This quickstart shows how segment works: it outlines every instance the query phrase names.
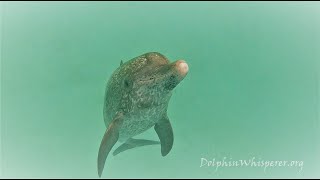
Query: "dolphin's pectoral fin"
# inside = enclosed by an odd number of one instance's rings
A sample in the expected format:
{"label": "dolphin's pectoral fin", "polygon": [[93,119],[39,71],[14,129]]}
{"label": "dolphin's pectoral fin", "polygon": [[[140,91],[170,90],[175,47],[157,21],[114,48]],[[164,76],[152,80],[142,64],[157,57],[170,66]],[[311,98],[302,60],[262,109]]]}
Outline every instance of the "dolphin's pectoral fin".
{"label": "dolphin's pectoral fin", "polygon": [[160,142],[158,141],[149,140],[139,139],[135,139],[131,138],[117,148],[113,153],[114,156],[122,152],[133,148],[138,147],[149,145],[153,145],[160,144]]}
{"label": "dolphin's pectoral fin", "polygon": [[98,157],[98,174],[100,178],[105,164],[106,159],[110,151],[114,145],[118,140],[119,136],[119,128],[121,127],[123,120],[123,114],[121,113],[117,113],[117,114],[112,122],[108,127],[104,135],[100,145]]}
{"label": "dolphin's pectoral fin", "polygon": [[161,143],[161,152],[162,156],[166,156],[170,151],[172,148],[174,139],[173,135],[173,131],[169,120],[167,116],[165,116],[156,124],[154,128],[156,132],[157,133]]}

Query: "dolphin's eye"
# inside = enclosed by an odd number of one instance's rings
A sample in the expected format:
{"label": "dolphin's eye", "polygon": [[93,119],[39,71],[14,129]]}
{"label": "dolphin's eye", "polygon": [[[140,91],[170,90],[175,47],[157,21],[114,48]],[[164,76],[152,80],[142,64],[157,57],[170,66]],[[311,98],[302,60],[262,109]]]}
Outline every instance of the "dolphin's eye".
{"label": "dolphin's eye", "polygon": [[173,76],[172,74],[169,78],[170,81],[174,80],[175,78],[174,74]]}
{"label": "dolphin's eye", "polygon": [[168,80],[166,82],[164,87],[166,88],[164,89],[171,90],[175,87],[176,87],[176,86],[178,83],[178,81],[177,81],[175,76],[174,75],[170,75],[168,78]]}
{"label": "dolphin's eye", "polygon": [[124,87],[126,88],[130,87],[132,83],[131,84],[130,80],[126,79],[124,81]]}
{"label": "dolphin's eye", "polygon": [[128,79],[127,81],[126,79],[124,83],[127,88],[129,85]]}

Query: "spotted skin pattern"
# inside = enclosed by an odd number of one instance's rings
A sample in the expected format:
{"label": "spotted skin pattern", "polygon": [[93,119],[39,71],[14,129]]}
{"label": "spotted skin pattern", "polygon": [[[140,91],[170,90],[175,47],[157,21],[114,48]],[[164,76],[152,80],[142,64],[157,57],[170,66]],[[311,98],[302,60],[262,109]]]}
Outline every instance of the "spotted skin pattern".
{"label": "spotted skin pattern", "polygon": [[106,127],[109,126],[117,112],[123,112],[124,116],[124,120],[120,130],[119,131],[119,142],[124,142],[128,139],[145,131],[153,126],[167,114],[167,109],[173,88],[183,79],[179,79],[179,75],[173,66],[166,57],[159,53],[155,52],[147,53],[126,62],[116,69],[109,80],[107,84],[104,107],[104,119]]}
{"label": "spotted skin pattern", "polygon": [[[172,95],[172,91],[184,78],[189,70],[186,61],[180,60],[170,63],[168,59],[160,53],[154,52],[150,52],[132,59],[124,63],[121,61],[120,66],[115,71],[107,83],[103,112],[106,129],[100,145],[97,162],[99,178],[101,177],[105,164],[106,159],[116,142],[124,142],[113,152],[116,154],[132,148],[161,143],[161,155],[166,156],[170,151],[173,145],[174,140],[172,127],[169,119],[167,116],[167,110],[169,101]],[[160,142],[140,139],[134,139],[133,137],[153,127],[159,138]]]}

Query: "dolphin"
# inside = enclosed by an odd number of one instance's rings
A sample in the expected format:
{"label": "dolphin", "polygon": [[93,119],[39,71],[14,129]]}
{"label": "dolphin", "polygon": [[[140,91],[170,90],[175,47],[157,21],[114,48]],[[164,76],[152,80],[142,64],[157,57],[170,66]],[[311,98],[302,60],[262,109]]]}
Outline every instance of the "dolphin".
{"label": "dolphin", "polygon": [[[134,58],[124,63],[121,61],[119,66],[113,73],[107,83],[104,100],[103,114],[106,130],[100,145],[97,162],[98,168],[98,174],[101,178],[107,156],[117,142],[123,143],[113,153],[114,156],[126,150],[142,146],[160,144],[162,156],[166,156],[172,148],[174,139],[172,126],[167,115],[167,110],[170,98],[171,98],[173,89],[185,78],[189,70],[188,64],[183,60],[178,60],[172,63],[163,55],[157,52],[149,52]],[[153,127],[159,138],[160,142],[156,141],[132,138],[135,136],[144,132]]]}

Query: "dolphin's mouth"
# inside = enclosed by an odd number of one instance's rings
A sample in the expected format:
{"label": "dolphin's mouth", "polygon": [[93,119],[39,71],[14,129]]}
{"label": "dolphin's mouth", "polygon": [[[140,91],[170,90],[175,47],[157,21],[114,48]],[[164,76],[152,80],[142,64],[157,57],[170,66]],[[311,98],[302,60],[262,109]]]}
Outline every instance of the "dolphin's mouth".
{"label": "dolphin's mouth", "polygon": [[165,80],[168,77],[172,74],[171,67],[170,65],[162,65],[160,66],[150,70],[151,73],[146,73],[146,77],[139,79],[138,82],[142,84],[149,83],[157,82]]}
{"label": "dolphin's mouth", "polygon": [[155,77],[154,76],[147,78],[138,80],[138,82],[142,84],[151,83],[163,80],[164,79],[170,75],[164,74],[166,75],[163,75]]}
{"label": "dolphin's mouth", "polygon": [[175,75],[171,73],[167,73],[167,74],[162,75],[155,78],[156,77],[145,78],[147,79],[142,79],[138,81],[138,84],[142,85],[147,84],[151,85],[152,84],[157,84],[157,82],[162,82],[164,83],[159,83],[167,90],[171,90],[175,88],[179,83],[179,81]]}
{"label": "dolphin's mouth", "polygon": [[181,67],[181,63],[184,66],[185,62],[181,60],[179,60],[172,63],[158,66],[159,67],[150,67],[141,72],[144,76],[140,77],[137,82],[141,85],[148,84],[150,85],[155,84],[160,84],[164,86],[164,89],[171,90],[178,85],[181,80],[183,79],[186,74],[187,70],[188,71],[187,67]]}

